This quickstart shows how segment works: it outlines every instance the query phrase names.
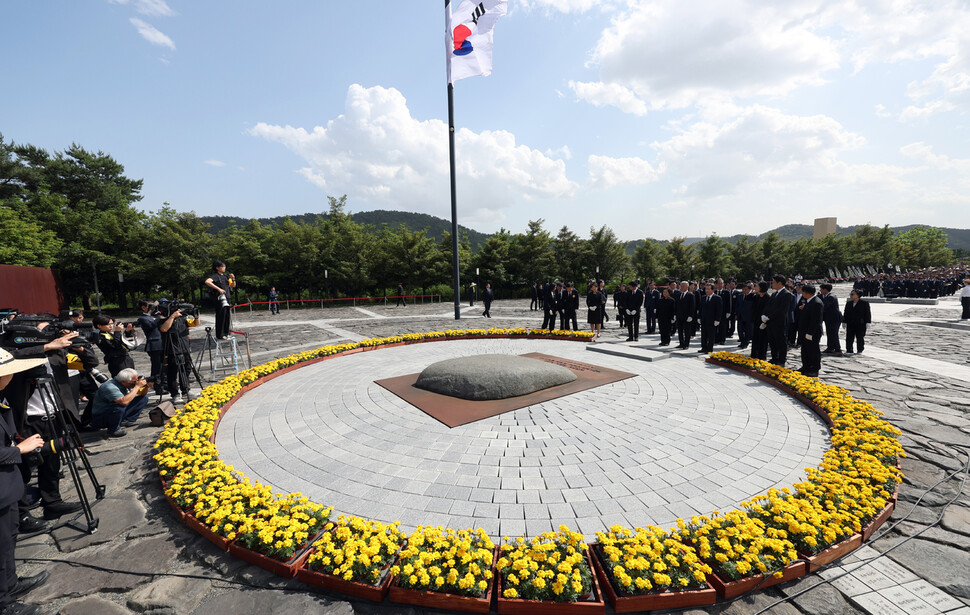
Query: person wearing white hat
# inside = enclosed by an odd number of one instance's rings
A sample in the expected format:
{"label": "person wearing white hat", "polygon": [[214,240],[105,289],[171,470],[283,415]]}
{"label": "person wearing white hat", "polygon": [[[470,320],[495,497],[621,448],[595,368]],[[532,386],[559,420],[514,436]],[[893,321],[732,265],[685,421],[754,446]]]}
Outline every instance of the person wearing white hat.
{"label": "person wearing white hat", "polygon": [[[14,550],[19,521],[19,501],[24,491],[24,485],[19,466],[23,455],[40,449],[43,445],[43,439],[38,433],[19,441],[12,411],[8,406],[0,403],[0,608],[5,613],[28,614],[38,613],[41,609],[35,605],[26,605],[16,602],[16,598],[45,582],[49,574],[46,570],[34,576],[17,579]],[[6,388],[15,374],[47,363],[47,358],[16,359],[6,350],[0,349],[0,391]]]}

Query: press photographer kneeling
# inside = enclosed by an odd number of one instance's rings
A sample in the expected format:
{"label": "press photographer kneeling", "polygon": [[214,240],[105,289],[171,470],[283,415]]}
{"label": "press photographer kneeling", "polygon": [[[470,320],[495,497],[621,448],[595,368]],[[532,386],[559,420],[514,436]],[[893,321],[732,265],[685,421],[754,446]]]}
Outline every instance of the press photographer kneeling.
{"label": "press photographer kneeling", "polygon": [[120,371],[115,377],[101,385],[93,400],[91,426],[98,429],[107,429],[109,437],[123,437],[127,433],[124,428],[134,426],[139,416],[147,404],[147,380],[139,376],[136,369],[127,368]]}

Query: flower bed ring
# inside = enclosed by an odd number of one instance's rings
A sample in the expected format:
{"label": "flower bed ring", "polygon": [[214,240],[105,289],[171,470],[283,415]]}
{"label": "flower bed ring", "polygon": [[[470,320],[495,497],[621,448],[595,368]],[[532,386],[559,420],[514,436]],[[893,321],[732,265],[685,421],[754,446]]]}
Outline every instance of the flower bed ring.
{"label": "flower bed ring", "polygon": [[[173,472],[172,450],[176,441],[182,449],[187,450],[199,457],[192,460],[199,463],[191,468],[206,468],[213,462],[217,461],[216,457],[205,459],[206,454],[216,454],[211,438],[214,438],[214,424],[225,411],[226,405],[242,394],[244,388],[248,390],[268,380],[267,376],[275,377],[275,373],[283,369],[295,368],[309,361],[320,360],[360,352],[365,346],[358,344],[347,344],[335,347],[329,346],[318,350],[291,356],[244,372],[238,376],[228,378],[213,387],[225,387],[211,392],[212,387],[207,388],[200,400],[194,400],[170,422],[169,426],[156,443],[156,449],[161,449],[156,458],[159,462],[163,480],[168,483],[165,496],[176,511],[181,510],[170,490],[177,486],[180,472]],[[386,344],[376,343],[369,346],[394,345],[431,341],[435,339],[457,339],[482,337],[482,335],[454,335],[452,331],[444,334],[428,334],[427,338],[419,334],[413,334],[409,340],[407,336],[388,338]],[[874,523],[881,524],[888,517],[887,508],[891,514],[892,502],[887,502],[886,506],[878,511],[865,523],[870,524]],[[192,423],[194,438],[183,440],[176,439],[169,429],[179,430],[186,428],[186,423]],[[886,451],[879,451],[887,455],[894,454],[892,466],[896,468],[898,457],[904,454],[896,441],[896,447],[887,444]],[[715,353],[709,362],[725,366],[724,357],[727,353]],[[827,414],[831,406],[826,403],[821,403],[817,398],[809,400]],[[533,338],[537,334],[533,331],[521,333],[517,332],[506,337],[520,337]],[[832,424],[837,427],[845,421],[845,416],[836,416]],[[193,422],[198,417],[186,418],[201,410],[203,421]],[[561,331],[545,337],[548,339],[561,339]],[[861,542],[861,538],[852,537],[851,543],[856,546]],[[895,476],[897,488],[901,477],[897,468]],[[305,561],[306,553],[302,557],[296,556],[297,561]],[[230,395],[226,395],[226,388],[234,389]],[[592,566],[598,574],[598,561]],[[744,372],[735,365],[729,366],[733,369]],[[889,428],[881,428],[887,431],[894,429],[886,423]],[[579,335],[570,339],[582,339]],[[199,435],[205,440],[203,445],[203,440],[198,440]],[[887,440],[895,441],[890,435]],[[199,446],[193,448],[193,441]],[[174,439],[166,439],[167,434]],[[213,447],[208,450],[205,444]],[[193,516],[196,522],[203,523]],[[763,371],[754,370],[763,375]],[[837,547],[844,547],[840,542]],[[294,573],[284,575],[289,576]]]}

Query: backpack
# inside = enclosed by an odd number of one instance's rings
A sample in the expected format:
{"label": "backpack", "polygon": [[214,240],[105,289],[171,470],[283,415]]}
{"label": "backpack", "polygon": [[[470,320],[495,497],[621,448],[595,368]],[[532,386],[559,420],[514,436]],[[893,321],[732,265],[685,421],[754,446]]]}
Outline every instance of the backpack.
{"label": "backpack", "polygon": [[152,425],[158,427],[162,426],[177,412],[175,405],[170,401],[164,401],[153,407],[149,411],[148,415]]}

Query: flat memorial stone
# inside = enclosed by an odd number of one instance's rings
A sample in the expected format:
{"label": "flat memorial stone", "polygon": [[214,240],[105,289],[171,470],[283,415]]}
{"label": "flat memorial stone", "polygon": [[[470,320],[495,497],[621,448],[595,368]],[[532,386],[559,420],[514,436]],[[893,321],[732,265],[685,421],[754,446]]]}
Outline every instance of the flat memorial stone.
{"label": "flat memorial stone", "polygon": [[439,361],[428,366],[420,374],[413,386],[444,395],[478,401],[496,400],[525,395],[551,387],[571,382],[577,379],[576,374],[562,366],[539,360],[515,355],[483,354]]}

